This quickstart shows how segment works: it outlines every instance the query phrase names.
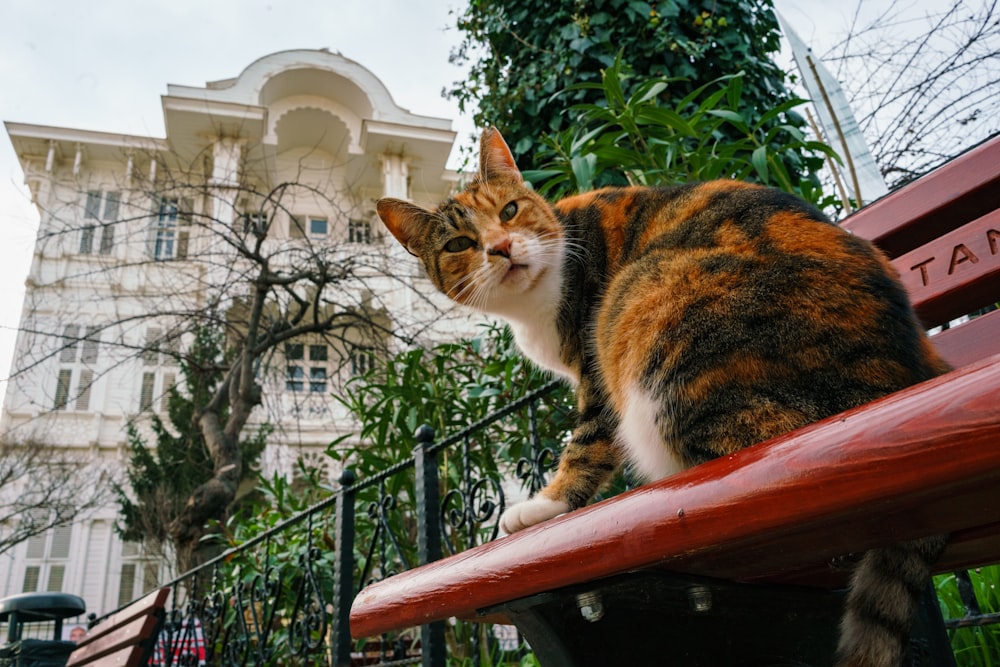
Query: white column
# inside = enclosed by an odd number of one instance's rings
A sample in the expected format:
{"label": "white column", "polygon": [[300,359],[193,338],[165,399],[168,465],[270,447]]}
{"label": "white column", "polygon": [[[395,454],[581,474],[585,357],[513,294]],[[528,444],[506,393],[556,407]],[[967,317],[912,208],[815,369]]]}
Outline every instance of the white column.
{"label": "white column", "polygon": [[402,155],[395,155],[385,154],[381,156],[382,166],[383,196],[404,199],[409,199],[408,172],[409,158]]}
{"label": "white column", "polygon": [[212,209],[210,213],[213,220],[226,225],[231,224],[235,218],[235,209],[236,201],[239,191],[239,170],[242,154],[243,140],[232,138],[220,137],[213,144],[213,154],[212,171],[209,181],[211,188]]}
{"label": "white column", "polygon": [[73,570],[69,579],[72,583],[72,590],[81,597],[85,596],[85,586],[87,559],[91,537],[91,530],[93,522],[92,517],[75,523],[81,529],[76,531],[75,551],[76,557],[70,560]]}
{"label": "white column", "polygon": [[39,193],[41,185],[41,178],[26,177],[25,182],[29,190],[32,204],[38,205],[39,201]]}
{"label": "white column", "polygon": [[53,170],[55,157],[56,149],[56,141],[50,140],[48,145],[48,149],[45,166],[45,171],[50,174]]}
{"label": "white column", "polygon": [[217,139],[213,145],[213,153],[212,172],[209,183],[216,186],[239,186],[239,168],[244,140],[239,139],[223,137]]}
{"label": "white column", "polygon": [[[382,161],[382,181],[383,189],[382,196],[409,200],[409,158],[402,155],[384,154],[380,156]],[[418,261],[411,255],[387,233],[387,245],[386,250],[391,266],[402,276],[416,275]],[[410,289],[398,290],[397,295],[401,295],[403,302],[397,321],[402,322],[412,321],[414,306],[414,291]]]}
{"label": "white column", "polygon": [[82,164],[83,152],[83,148],[81,144],[77,142],[76,146],[73,169],[73,175],[78,177]]}

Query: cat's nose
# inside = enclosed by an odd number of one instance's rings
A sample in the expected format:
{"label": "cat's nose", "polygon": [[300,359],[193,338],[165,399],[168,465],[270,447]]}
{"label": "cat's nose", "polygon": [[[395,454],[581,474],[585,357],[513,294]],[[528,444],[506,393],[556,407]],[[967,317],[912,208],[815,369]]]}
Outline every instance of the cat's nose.
{"label": "cat's nose", "polygon": [[511,242],[509,237],[508,237],[489,245],[487,251],[489,255],[497,255],[510,259],[510,254]]}

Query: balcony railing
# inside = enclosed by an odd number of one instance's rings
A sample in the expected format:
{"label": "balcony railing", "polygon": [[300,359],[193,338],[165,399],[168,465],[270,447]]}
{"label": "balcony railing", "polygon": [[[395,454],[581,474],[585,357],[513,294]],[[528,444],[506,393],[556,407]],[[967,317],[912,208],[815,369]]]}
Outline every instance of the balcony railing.
{"label": "balcony railing", "polygon": [[[173,588],[173,601],[151,665],[317,665],[483,665],[516,664],[529,650],[511,627],[466,622],[434,623],[392,635],[352,641],[348,625],[350,606],[357,591],[366,584],[496,538],[500,516],[508,501],[503,472],[520,479],[521,487],[533,493],[541,487],[558,454],[540,437],[539,420],[552,418],[555,381],[454,434],[441,439],[427,426],[417,429],[412,456],[368,478],[358,479],[349,468],[340,476],[340,487],[332,496],[167,584]],[[508,471],[482,467],[481,447],[492,447],[495,428],[512,419],[526,444]],[[967,573],[958,573],[950,585],[964,608],[946,623],[950,629],[1000,622],[999,614],[982,612]]]}

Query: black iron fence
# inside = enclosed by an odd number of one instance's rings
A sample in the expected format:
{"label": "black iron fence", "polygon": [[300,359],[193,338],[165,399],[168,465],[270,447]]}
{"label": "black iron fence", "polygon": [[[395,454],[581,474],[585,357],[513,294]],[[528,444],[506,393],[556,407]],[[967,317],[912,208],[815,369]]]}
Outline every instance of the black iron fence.
{"label": "black iron fence", "polygon": [[[355,593],[369,583],[497,537],[499,519],[511,490],[537,491],[557,457],[553,443],[540,437],[539,420],[552,420],[552,408],[545,403],[558,385],[551,383],[443,440],[428,427],[417,429],[412,456],[376,474],[359,480],[349,468],[340,476],[340,487],[332,496],[169,583],[173,591],[172,604],[150,665],[166,666],[225,665],[281,665],[322,666],[371,665],[478,666],[534,664],[513,628],[460,622],[435,623],[395,634],[354,641],[349,632],[349,612]],[[938,583],[956,588],[957,610],[951,611],[950,629],[1000,622],[998,614],[982,609],[969,573],[957,573],[952,581]],[[517,436],[526,442],[507,470],[482,465],[484,447],[491,447],[496,425],[512,418],[517,422]],[[504,478],[518,477],[513,489],[504,486]],[[986,641],[997,642],[995,632]]]}
{"label": "black iron fence", "polygon": [[[340,477],[340,487],[334,495],[167,584],[173,588],[173,601],[150,665],[373,665],[518,664],[528,651],[512,628],[466,623],[436,623],[391,635],[353,641],[349,632],[349,611],[355,593],[364,586],[388,576],[496,538],[500,516],[512,491],[533,492],[544,485],[546,473],[558,457],[554,447],[540,436],[539,419],[551,419],[554,411],[543,406],[559,385],[554,381],[446,438],[439,439],[429,426],[417,428],[412,456],[362,480],[347,468]],[[507,469],[481,466],[498,424],[515,417],[525,443]]]}

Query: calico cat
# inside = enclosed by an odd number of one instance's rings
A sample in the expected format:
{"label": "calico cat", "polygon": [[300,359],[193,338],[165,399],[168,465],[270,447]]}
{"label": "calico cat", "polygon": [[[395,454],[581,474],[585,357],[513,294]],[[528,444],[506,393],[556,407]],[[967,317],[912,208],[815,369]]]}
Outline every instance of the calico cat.
{"label": "calico cat", "polygon": [[[524,355],[576,385],[579,418],[552,482],[533,498],[506,510],[501,523],[508,534],[585,505],[624,463],[645,479],[654,480],[754,444],[948,371],[921,329],[897,275],[885,257],[869,243],[838,228],[812,206],[784,192],[743,182],[722,180],[674,187],[605,189],[570,197],[552,205],[526,186],[500,133],[491,127],[482,133],[479,175],[467,187],[431,212],[399,199],[381,199],[377,213],[399,242],[422,261],[433,284],[454,301],[507,320]],[[837,665],[846,666],[900,665],[920,592],[944,544],[944,538],[931,538],[867,553],[856,569],[843,623]]]}

